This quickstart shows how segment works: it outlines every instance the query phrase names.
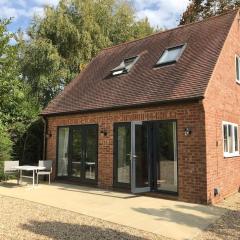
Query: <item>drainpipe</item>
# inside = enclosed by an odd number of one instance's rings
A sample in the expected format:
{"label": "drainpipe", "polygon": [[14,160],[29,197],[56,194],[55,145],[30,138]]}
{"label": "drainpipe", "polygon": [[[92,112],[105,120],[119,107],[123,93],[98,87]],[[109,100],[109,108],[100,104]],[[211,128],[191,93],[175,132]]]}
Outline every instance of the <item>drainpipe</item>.
{"label": "drainpipe", "polygon": [[44,124],[44,128],[43,139],[43,160],[46,160],[46,142],[47,144],[46,140],[47,126],[47,119],[43,116],[42,115],[42,120]]}

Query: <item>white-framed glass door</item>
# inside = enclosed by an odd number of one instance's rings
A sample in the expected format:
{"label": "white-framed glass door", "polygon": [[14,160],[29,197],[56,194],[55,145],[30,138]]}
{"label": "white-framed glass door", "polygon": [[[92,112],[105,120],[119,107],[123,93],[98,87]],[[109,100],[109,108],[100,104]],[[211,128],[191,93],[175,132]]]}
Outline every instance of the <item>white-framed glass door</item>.
{"label": "white-framed glass door", "polygon": [[138,193],[149,192],[150,190],[150,166],[148,156],[148,151],[147,127],[143,124],[144,123],[139,121],[137,122],[131,122],[131,192],[134,193]]}

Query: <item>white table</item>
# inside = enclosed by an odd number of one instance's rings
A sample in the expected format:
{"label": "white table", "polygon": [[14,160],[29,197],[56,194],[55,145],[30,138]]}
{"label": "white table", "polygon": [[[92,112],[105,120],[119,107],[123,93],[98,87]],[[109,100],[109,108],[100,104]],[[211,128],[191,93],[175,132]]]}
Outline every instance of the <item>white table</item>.
{"label": "white table", "polygon": [[[24,166],[13,167],[20,172],[20,184],[22,181],[22,177],[28,178],[32,178],[33,179],[33,183],[32,184],[34,188],[35,184],[35,173],[40,170],[43,170],[47,169],[45,167],[33,166],[24,165]],[[32,176],[30,176],[22,175],[22,171],[32,171]]]}

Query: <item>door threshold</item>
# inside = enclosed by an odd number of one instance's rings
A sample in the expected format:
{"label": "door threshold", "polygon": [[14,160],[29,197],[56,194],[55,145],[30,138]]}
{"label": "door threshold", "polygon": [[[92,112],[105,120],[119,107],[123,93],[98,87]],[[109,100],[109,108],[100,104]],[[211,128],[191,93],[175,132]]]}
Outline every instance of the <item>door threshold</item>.
{"label": "door threshold", "polygon": [[151,197],[164,199],[169,200],[173,200],[178,201],[178,195],[164,193],[154,192],[148,192],[144,193],[141,193],[141,195],[147,196]]}
{"label": "door threshold", "polygon": [[71,185],[84,186],[90,187],[97,188],[98,186],[96,182],[86,182],[88,181],[84,182],[79,180],[73,179],[61,179],[57,178],[55,181],[56,183],[60,183],[67,184]]}

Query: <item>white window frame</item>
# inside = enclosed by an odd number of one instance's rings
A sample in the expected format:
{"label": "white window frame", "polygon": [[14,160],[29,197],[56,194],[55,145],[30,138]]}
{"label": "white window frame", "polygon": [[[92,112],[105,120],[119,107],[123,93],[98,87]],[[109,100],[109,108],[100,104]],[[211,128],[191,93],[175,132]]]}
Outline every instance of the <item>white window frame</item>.
{"label": "white window frame", "polygon": [[[233,123],[225,121],[223,121],[222,124],[222,129],[223,145],[223,151],[224,157],[234,157],[239,156],[239,137],[238,124]],[[227,140],[228,138],[228,126],[231,125],[232,127],[232,141],[233,147],[233,151],[231,154],[229,151],[225,152],[224,145],[224,128],[225,124],[227,127]],[[235,145],[235,127],[237,127],[237,136],[238,134],[237,143],[237,150],[236,152]],[[229,141],[227,141],[228,147],[229,150]]]}
{"label": "white window frame", "polygon": [[235,71],[236,81],[239,85],[240,83],[240,66],[239,69],[239,78],[238,80],[237,67],[237,59],[239,62],[239,67],[240,65],[240,56],[236,54],[235,55]]}
{"label": "white window frame", "polygon": [[[175,63],[180,59],[187,45],[186,43],[184,44],[182,44],[166,48],[165,49],[161,55],[159,59],[156,64],[157,67],[163,66]],[[174,49],[177,49],[175,48],[180,48],[180,50],[178,54],[178,55],[175,60],[171,61],[160,62],[162,58],[164,55],[165,54],[170,51]]]}

